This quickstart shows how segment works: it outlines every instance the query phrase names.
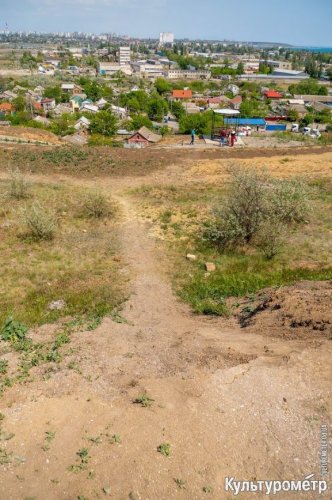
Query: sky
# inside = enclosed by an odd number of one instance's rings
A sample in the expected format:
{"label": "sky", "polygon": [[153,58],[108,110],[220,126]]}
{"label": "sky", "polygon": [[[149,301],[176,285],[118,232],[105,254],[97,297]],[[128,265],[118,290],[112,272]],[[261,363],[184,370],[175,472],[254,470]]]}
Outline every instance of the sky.
{"label": "sky", "polygon": [[80,31],[92,33],[106,32],[132,36],[157,38],[160,31],[173,31],[176,38],[224,39],[246,41],[263,41],[287,43],[306,46],[332,46],[332,0],[175,0],[0,0],[0,29],[4,28],[7,21],[9,30],[35,31]]}

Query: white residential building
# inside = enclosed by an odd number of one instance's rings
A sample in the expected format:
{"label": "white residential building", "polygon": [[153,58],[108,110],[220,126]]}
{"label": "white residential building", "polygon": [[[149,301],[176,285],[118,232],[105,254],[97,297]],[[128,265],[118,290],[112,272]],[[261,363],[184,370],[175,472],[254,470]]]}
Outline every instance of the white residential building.
{"label": "white residential building", "polygon": [[120,66],[126,66],[130,65],[131,57],[130,51],[130,47],[128,46],[124,47],[120,47],[119,50],[119,62]]}
{"label": "white residential building", "polygon": [[143,62],[139,61],[138,62],[132,63],[132,68],[134,69],[135,73],[139,73],[151,78],[155,78],[164,76],[164,70],[162,65],[158,63],[155,64],[151,64],[147,62]]}
{"label": "white residential building", "polygon": [[159,39],[160,45],[173,44],[174,42],[174,34],[170,32],[161,32],[160,35]]}
{"label": "white residential building", "polygon": [[166,76],[169,79],[177,79],[194,80],[205,79],[209,80],[211,77],[211,71],[205,70],[187,70],[175,69],[171,69],[165,72]]}
{"label": "white residential building", "polygon": [[109,62],[100,62],[99,65],[99,74],[102,75],[111,76],[119,72],[120,71],[129,76],[133,73],[129,65],[123,66],[117,63]]}

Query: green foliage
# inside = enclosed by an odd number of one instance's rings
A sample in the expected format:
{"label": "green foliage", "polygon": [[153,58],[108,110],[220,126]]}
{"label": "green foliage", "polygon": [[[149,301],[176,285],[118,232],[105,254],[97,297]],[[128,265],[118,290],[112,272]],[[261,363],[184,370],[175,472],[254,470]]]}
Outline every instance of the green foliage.
{"label": "green foliage", "polygon": [[84,92],[85,94],[86,92],[87,97],[93,101],[97,101],[98,100],[102,97],[104,92],[102,87],[99,83],[94,80],[89,79],[83,86]]}
{"label": "green foliage", "polygon": [[79,463],[71,465],[69,468],[70,471],[77,473],[82,471],[86,469],[90,458],[89,451],[87,448],[81,448],[76,454],[79,458]]}
{"label": "green foliage", "polygon": [[332,269],[314,270],[302,268],[292,268],[273,266],[270,261],[258,256],[230,255],[219,268],[206,279],[201,272],[197,272],[182,288],[180,295],[182,299],[191,304],[194,312],[201,314],[228,315],[228,310],[225,306],[221,307],[227,297],[241,297],[258,291],[266,287],[292,284],[300,280],[327,280],[332,278]]}
{"label": "green foliage", "polygon": [[178,120],[182,118],[185,114],[185,109],[182,103],[180,102],[174,101],[173,103],[172,101],[171,111],[172,113]]}
{"label": "green foliage", "polygon": [[172,134],[172,129],[166,125],[163,126],[158,129],[159,132],[163,137],[168,135]]}
{"label": "green foliage", "polygon": [[118,126],[116,117],[109,111],[101,111],[95,114],[90,117],[90,124],[91,132],[104,135],[110,137],[114,136],[117,132]]}
{"label": "green foliage", "polygon": [[287,111],[288,118],[289,120],[293,122],[297,122],[299,118],[299,114],[297,110],[292,108]]}
{"label": "green foliage", "polygon": [[16,112],[22,112],[26,111],[26,100],[24,96],[22,95],[17,95],[19,96],[14,99],[13,99],[12,103]]}
{"label": "green foliage", "polygon": [[132,120],[128,120],[122,124],[127,130],[137,130],[143,126],[145,126],[150,129],[153,127],[152,122],[146,115],[140,114],[134,114],[131,116]]}
{"label": "green foliage", "polygon": [[309,75],[312,78],[318,78],[321,76],[322,70],[322,65],[318,63],[315,59],[314,55],[309,55],[311,56],[308,56],[305,62],[305,70]]}
{"label": "green foliage", "polygon": [[149,397],[147,393],[144,393],[134,400],[135,405],[136,404],[140,404],[143,407],[150,407],[154,401],[153,399]]}
{"label": "green foliage", "polygon": [[64,164],[68,165],[72,164],[76,164],[87,159],[89,155],[87,152],[79,148],[71,147],[66,147],[64,148],[56,148],[43,152],[42,155],[43,160],[48,162],[54,165],[59,165]]}
{"label": "green foliage", "polygon": [[197,134],[208,134],[211,132],[212,116],[210,112],[204,112],[206,113],[189,114],[181,117],[179,123],[179,127],[180,133],[185,134],[190,133],[192,129],[195,129]]}
{"label": "green foliage", "polygon": [[157,91],[160,95],[162,95],[170,91],[172,88],[171,84],[166,80],[163,78],[157,78],[154,84],[155,87]]}
{"label": "green foliage", "polygon": [[49,86],[45,88],[43,95],[46,98],[54,98],[57,104],[58,103],[61,101],[61,87],[59,86]]}
{"label": "green foliage", "polygon": [[8,365],[8,361],[6,360],[4,360],[0,359],[0,375],[5,375],[7,372]]}
{"label": "green foliage", "polygon": [[55,134],[61,136],[69,135],[74,133],[75,131],[74,126],[73,117],[66,113],[64,113],[59,117],[54,119],[51,124],[50,126],[50,130]]}
{"label": "green foliage", "polygon": [[168,443],[162,443],[157,447],[157,451],[163,455],[167,457],[169,457],[171,453],[171,445]]}
{"label": "green foliage", "polygon": [[254,99],[244,99],[240,105],[240,110],[241,116],[249,118],[254,117],[265,117],[268,111],[266,104],[261,102]]}
{"label": "green foliage", "polygon": [[16,112],[12,115],[8,116],[8,121],[10,121],[12,125],[18,126],[21,125],[26,125],[29,120],[30,120],[31,116],[27,111],[19,111],[21,112]]}
{"label": "green foliage", "polygon": [[5,322],[0,332],[1,339],[13,343],[19,342],[25,340],[25,338],[28,328],[20,322],[16,321],[10,316]]}
{"label": "green foliage", "polygon": [[120,106],[127,107],[130,111],[135,113],[142,112],[147,112],[147,105],[149,100],[149,96],[146,92],[142,90],[133,91],[126,94],[124,93],[120,95],[119,102]]}
{"label": "green foliage", "polygon": [[27,51],[25,51],[20,59],[20,63],[22,67],[27,68],[28,68],[32,71],[37,68],[37,60],[36,58],[32,56],[31,52]]}
{"label": "green foliage", "polygon": [[328,90],[325,85],[321,85],[314,79],[310,78],[302,81],[297,84],[293,84],[288,87],[288,89],[291,94],[314,95],[328,95]]}
{"label": "green foliage", "polygon": [[29,207],[25,207],[22,211],[22,218],[23,222],[27,227],[28,231],[27,235],[31,236],[34,240],[51,240],[54,238],[55,232],[57,228],[57,220],[55,214],[51,211],[45,207],[38,202],[36,202]]}
{"label": "green foliage", "polygon": [[167,101],[166,100],[159,97],[155,97],[155,98],[150,99],[148,103],[147,113],[149,118],[156,121],[160,122],[162,121],[165,114],[167,113],[168,109]]}
{"label": "green foliage", "polygon": [[261,62],[259,65],[259,73],[264,74],[268,74],[272,72],[272,67],[265,61],[266,62]]}
{"label": "green foliage", "polygon": [[118,147],[123,147],[123,143],[115,141],[113,137],[109,137],[101,134],[94,134],[88,137],[88,146],[99,146]]}
{"label": "green foliage", "polygon": [[237,68],[237,73],[240,75],[244,73],[244,64],[241,62],[239,62]]}

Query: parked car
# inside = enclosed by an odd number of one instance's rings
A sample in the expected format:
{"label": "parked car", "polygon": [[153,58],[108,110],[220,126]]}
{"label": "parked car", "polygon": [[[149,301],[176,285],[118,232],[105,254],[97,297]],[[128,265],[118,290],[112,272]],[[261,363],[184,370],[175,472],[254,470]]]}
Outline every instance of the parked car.
{"label": "parked car", "polygon": [[321,137],[321,134],[319,130],[317,129],[313,129],[309,127],[304,127],[302,130],[303,135],[309,136],[313,138],[317,138]]}

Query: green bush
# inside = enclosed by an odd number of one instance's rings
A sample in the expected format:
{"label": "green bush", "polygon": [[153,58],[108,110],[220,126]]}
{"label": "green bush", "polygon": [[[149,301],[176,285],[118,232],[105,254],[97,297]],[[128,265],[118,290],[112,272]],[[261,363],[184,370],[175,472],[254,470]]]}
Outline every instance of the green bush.
{"label": "green bush", "polygon": [[6,318],[6,320],[0,332],[1,339],[5,341],[16,342],[25,340],[25,338],[28,328],[24,325],[16,321],[12,317]]}

